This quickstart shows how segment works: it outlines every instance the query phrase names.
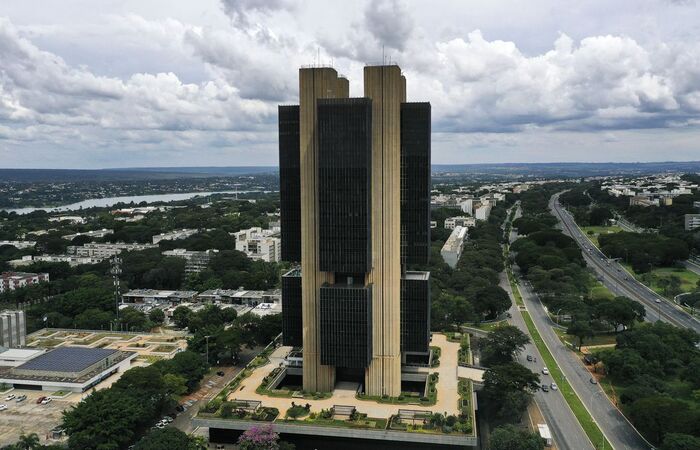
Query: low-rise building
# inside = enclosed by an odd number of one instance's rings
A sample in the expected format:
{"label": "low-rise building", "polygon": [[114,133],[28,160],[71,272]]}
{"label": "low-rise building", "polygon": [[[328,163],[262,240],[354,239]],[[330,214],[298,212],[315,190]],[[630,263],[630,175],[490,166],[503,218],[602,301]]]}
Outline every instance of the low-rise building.
{"label": "low-rise building", "polygon": [[258,291],[254,290],[247,290],[240,288],[236,290],[216,289],[203,292],[198,295],[199,301],[217,302],[231,304],[254,306],[263,303],[281,303],[281,290]]}
{"label": "low-rise building", "polygon": [[50,217],[48,222],[62,222],[67,221],[71,223],[72,224],[84,224],[86,223],[86,219],[84,217],[78,216],[63,215],[63,216]]}
{"label": "low-rise building", "polygon": [[159,234],[152,237],[152,243],[157,245],[160,241],[167,240],[178,240],[185,239],[200,232],[196,229],[182,229],[170,232],[164,233]]}
{"label": "low-rise building", "polygon": [[445,219],[444,226],[445,229],[450,229],[454,230],[457,227],[464,227],[466,228],[475,226],[475,218],[467,216],[457,216],[455,217],[450,217]]}
{"label": "low-rise building", "polygon": [[46,349],[32,349],[7,348],[0,350],[0,367],[17,367],[38,356],[45,353]]}
{"label": "low-rise building", "polygon": [[0,367],[0,383],[11,385],[16,389],[37,389],[54,392],[59,391],[84,392],[116,373],[128,370],[131,365],[131,361],[137,357],[137,353],[101,348],[73,347],[59,347],[52,350],[42,353],[15,367]]}
{"label": "low-rise building", "polygon": [[63,238],[64,239],[71,241],[77,237],[81,236],[90,238],[94,239],[101,238],[114,233],[114,230],[110,229],[101,229],[99,230],[94,230],[85,232],[81,232],[72,234],[64,235]]}
{"label": "low-rise building", "polygon": [[8,272],[3,272],[0,276],[0,292],[10,291],[24,287],[32,284],[36,284],[42,282],[49,282],[49,274],[47,273]]}
{"label": "low-rise building", "polygon": [[37,245],[35,241],[29,241],[9,240],[0,240],[0,247],[5,246],[12,246],[18,249],[26,249],[33,248]]}
{"label": "low-rise building", "polygon": [[242,230],[233,234],[236,240],[236,250],[243,252],[250,258],[254,260],[260,260],[268,262],[276,262],[280,261],[281,255],[281,240],[279,235],[270,230],[264,230],[259,227],[255,227],[246,230]]}
{"label": "low-rise building", "polygon": [[197,297],[198,293],[194,291],[162,290],[146,289],[135,289],[121,295],[124,303],[146,304],[145,303],[177,305],[186,302],[193,302]]}
{"label": "low-rise building", "polygon": [[133,243],[129,244],[125,243],[87,243],[81,246],[68,246],[67,251],[68,255],[82,257],[88,257],[100,259],[106,259],[125,251],[141,251],[152,248],[158,248],[158,246],[153,244],[147,244]]}
{"label": "low-rise building", "polygon": [[454,229],[441,250],[441,255],[445,263],[449,265],[451,268],[455,268],[462,253],[464,243],[467,237],[467,233],[468,229],[466,227],[458,226],[454,228]]}
{"label": "low-rise building", "polygon": [[88,264],[96,264],[102,261],[104,258],[84,257],[65,255],[40,255],[36,256],[28,255],[18,259],[9,261],[8,264],[12,267],[16,268],[30,265],[36,262],[66,262],[72,267]]}
{"label": "low-rise building", "polygon": [[187,273],[197,273],[205,270],[208,266],[212,256],[219,252],[215,249],[203,251],[191,251],[184,249],[175,249],[161,252],[164,256],[168,256],[182,258],[186,260],[185,271]]}
{"label": "low-rise building", "polygon": [[684,217],[685,226],[685,230],[689,231],[694,230],[700,228],[700,214],[686,214]]}

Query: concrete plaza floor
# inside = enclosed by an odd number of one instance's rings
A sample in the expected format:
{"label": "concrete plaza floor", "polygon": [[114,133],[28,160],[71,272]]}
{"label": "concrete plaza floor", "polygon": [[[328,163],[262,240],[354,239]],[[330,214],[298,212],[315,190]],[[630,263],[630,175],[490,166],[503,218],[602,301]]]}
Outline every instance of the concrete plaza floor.
{"label": "concrete plaza floor", "polygon": [[279,410],[282,417],[292,404],[309,404],[312,412],[319,412],[337,405],[354,405],[360,413],[364,413],[373,418],[388,418],[400,409],[405,409],[437,412],[458,415],[459,411],[458,377],[459,373],[458,359],[459,343],[449,342],[444,334],[433,334],[431,345],[441,348],[440,365],[436,368],[417,368],[418,373],[439,373],[439,380],[437,384],[437,401],[435,405],[429,406],[423,406],[411,404],[393,404],[381,403],[371,400],[357,399],[355,395],[355,385],[351,383],[338,383],[330,398],[318,400],[298,398],[282,398],[259,394],[255,392],[265,377],[282,364],[286,355],[291,351],[292,347],[281,347],[275,350],[270,357],[269,363],[256,369],[249,377],[243,380],[237,389],[229,393],[228,400],[252,400],[262,402],[262,406],[274,407]]}

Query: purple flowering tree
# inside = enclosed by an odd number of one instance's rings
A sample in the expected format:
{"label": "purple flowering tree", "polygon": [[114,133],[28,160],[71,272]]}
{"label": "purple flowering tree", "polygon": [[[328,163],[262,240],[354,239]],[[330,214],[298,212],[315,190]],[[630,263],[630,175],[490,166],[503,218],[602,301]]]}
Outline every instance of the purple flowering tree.
{"label": "purple flowering tree", "polygon": [[238,443],[240,450],[279,450],[279,435],[273,429],[271,425],[266,425],[258,427],[254,427],[247,430],[240,436]]}

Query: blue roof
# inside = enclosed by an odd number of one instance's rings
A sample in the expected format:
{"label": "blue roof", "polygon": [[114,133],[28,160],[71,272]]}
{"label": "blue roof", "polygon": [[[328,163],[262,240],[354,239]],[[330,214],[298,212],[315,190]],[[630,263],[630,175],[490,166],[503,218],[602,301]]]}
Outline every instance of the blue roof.
{"label": "blue roof", "polygon": [[94,348],[72,347],[59,347],[36,357],[25,363],[17,367],[17,369],[59,372],[79,372],[117,352],[118,350]]}

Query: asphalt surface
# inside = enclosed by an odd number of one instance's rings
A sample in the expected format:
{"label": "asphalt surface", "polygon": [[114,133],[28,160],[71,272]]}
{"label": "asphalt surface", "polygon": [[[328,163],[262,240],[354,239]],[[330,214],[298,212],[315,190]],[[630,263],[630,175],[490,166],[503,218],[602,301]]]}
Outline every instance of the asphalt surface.
{"label": "asphalt surface", "polygon": [[[539,390],[534,395],[534,400],[542,413],[553,437],[554,443],[559,450],[593,450],[593,446],[571,410],[559,390],[546,392]],[[541,384],[550,384],[552,381],[550,376],[542,375],[543,360],[535,345],[531,343],[526,345],[524,351],[517,357],[519,362],[534,372],[540,374]],[[508,321],[529,336],[529,332],[514,300],[506,275],[502,272],[500,286],[510,294],[512,304],[510,311],[511,317]],[[527,362],[527,355],[534,357],[532,362]]]}
{"label": "asphalt surface", "polygon": [[573,238],[582,249],[584,257],[588,265],[594,269],[599,278],[614,294],[626,296],[644,305],[646,309],[646,319],[651,321],[660,320],[681,327],[688,328],[700,333],[700,321],[689,314],[681,308],[659,295],[637,280],[622,266],[616,261],[610,260],[587,238],[576,224],[572,216],[560,205],[558,200],[559,194],[554,194],[550,200],[549,206],[553,213],[559,220],[564,232]]}
{"label": "asphalt surface", "polygon": [[[554,331],[554,325],[541,302],[527,282],[523,282],[520,286],[520,291],[524,302],[536,327],[566,378],[614,449],[618,450],[635,449],[647,449],[651,447],[613,404],[599,385],[590,383],[591,375],[578,356],[563,344]],[[597,448],[601,448],[602,443],[594,443]]]}

